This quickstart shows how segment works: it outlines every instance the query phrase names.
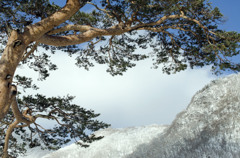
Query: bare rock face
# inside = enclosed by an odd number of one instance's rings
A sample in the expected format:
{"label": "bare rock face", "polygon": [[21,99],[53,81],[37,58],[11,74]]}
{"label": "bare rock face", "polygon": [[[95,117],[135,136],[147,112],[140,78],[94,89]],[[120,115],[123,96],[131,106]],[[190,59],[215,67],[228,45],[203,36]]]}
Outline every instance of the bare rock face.
{"label": "bare rock face", "polygon": [[223,158],[240,158],[240,74],[236,75],[232,75],[212,82],[194,95],[189,105],[186,110],[178,114],[176,118],[170,126],[155,139],[149,143],[140,145],[132,154],[125,156],[129,158],[169,158],[214,158],[218,157]]}

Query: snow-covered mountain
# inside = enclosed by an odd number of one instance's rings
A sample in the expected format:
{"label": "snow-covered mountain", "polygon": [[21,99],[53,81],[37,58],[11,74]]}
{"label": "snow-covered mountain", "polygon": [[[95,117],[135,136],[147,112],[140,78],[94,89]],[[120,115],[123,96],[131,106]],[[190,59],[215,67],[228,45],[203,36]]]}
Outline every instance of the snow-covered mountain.
{"label": "snow-covered mountain", "polygon": [[101,136],[105,136],[104,138],[98,141],[91,143],[90,147],[86,148],[82,148],[78,145],[74,144],[63,148],[57,151],[50,153],[50,151],[44,150],[43,151],[39,148],[34,148],[29,150],[27,156],[20,158],[120,158],[132,153],[140,144],[149,143],[158,136],[158,134],[162,133],[168,126],[154,125],[150,125],[148,126],[136,127],[117,129],[110,128],[98,131],[94,135]]}
{"label": "snow-covered mountain", "polygon": [[165,126],[153,125],[149,126],[141,127],[126,128],[124,129],[111,129],[111,128],[97,132],[96,134],[98,135],[102,135],[106,136],[102,140],[92,143],[89,148],[82,148],[77,145],[73,144],[67,147],[61,149],[56,152],[55,152],[44,157],[45,158],[119,158],[123,157],[132,153],[137,149],[140,144],[149,143],[159,134],[166,128]]}
{"label": "snow-covered mountain", "polygon": [[218,80],[213,81],[208,85],[194,95],[189,105],[186,110],[178,114],[169,128],[168,128],[155,139],[150,142],[140,146],[131,154],[126,156],[126,158],[145,158],[149,157],[154,158],[223,158],[240,158],[240,74],[234,75]]}
{"label": "snow-covered mountain", "polygon": [[177,115],[176,118],[170,126],[163,126],[155,125],[122,129],[111,129],[111,128],[99,131],[95,134],[105,136],[104,138],[91,144],[90,148],[81,148],[73,144],[57,151],[43,156],[45,158],[210,158],[240,158],[240,74],[236,75],[232,75],[218,80],[213,81],[194,95],[187,109]]}

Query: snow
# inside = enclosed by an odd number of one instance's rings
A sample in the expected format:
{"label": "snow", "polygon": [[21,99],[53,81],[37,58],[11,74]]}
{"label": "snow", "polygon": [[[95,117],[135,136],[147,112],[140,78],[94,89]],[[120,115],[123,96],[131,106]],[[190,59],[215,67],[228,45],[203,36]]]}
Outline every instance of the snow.
{"label": "snow", "polygon": [[[207,85],[201,90],[194,95],[187,109],[178,114],[170,126],[153,125],[120,129],[115,129],[109,128],[97,132],[96,135],[106,136],[104,138],[91,144],[90,148],[81,148],[74,144],[70,145],[52,153],[46,154],[41,158],[161,158],[205,158],[210,157],[235,158],[240,157],[240,88],[240,74],[235,75],[231,75],[222,79],[216,80]],[[39,156],[34,155],[35,158],[40,158],[43,154]]]}
{"label": "snow", "polygon": [[135,148],[141,144],[148,142],[149,142],[153,139],[159,134],[166,128],[166,126],[152,125],[151,126],[137,127],[128,128],[122,129],[111,129],[111,128],[97,132],[96,135],[101,135],[105,136],[102,140],[92,143],[90,147],[88,148],[81,148],[75,144],[73,144],[65,148],[63,148],[58,151],[48,155],[42,158],[98,158],[119,158],[132,153],[134,152]]}
{"label": "snow", "polygon": [[204,157],[229,157],[227,158],[239,157],[240,153],[240,121],[240,89],[239,91],[240,83],[240,74],[236,75],[232,75],[222,79],[213,81],[198,92],[192,99],[187,109],[177,115],[176,119],[172,123],[169,128],[164,131],[157,139],[155,139],[149,144],[139,147],[135,151],[130,157],[143,157],[160,158],[181,158]]}
{"label": "snow", "polygon": [[37,147],[35,148],[29,149],[27,150],[27,154],[23,156],[19,156],[18,158],[41,158],[45,155],[50,153],[54,151],[44,150],[40,149],[42,148]]}
{"label": "snow", "polygon": [[133,127],[118,129],[109,128],[107,129],[101,130],[95,133],[96,136],[104,136],[104,138],[98,141],[91,143],[90,147],[86,148],[82,148],[78,145],[74,144],[70,145],[50,154],[46,155],[50,151],[45,151],[41,153],[40,149],[32,149],[27,156],[23,157],[26,158],[63,158],[119,158],[129,154],[133,153],[136,148],[140,145],[144,143],[148,143],[154,139],[165,130],[167,126],[155,125],[150,125],[148,126],[137,127]]}

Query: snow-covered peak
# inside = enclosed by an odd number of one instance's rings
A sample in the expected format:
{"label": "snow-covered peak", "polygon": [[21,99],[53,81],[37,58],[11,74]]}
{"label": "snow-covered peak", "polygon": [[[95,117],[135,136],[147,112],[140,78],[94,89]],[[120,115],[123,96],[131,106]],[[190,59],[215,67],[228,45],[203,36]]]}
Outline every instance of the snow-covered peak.
{"label": "snow-covered peak", "polygon": [[240,84],[240,74],[228,76],[222,79],[213,81],[195,94],[186,110],[178,114],[176,118],[168,129],[167,129],[156,139],[149,144],[145,144],[137,149],[136,149],[134,153],[126,157],[129,158],[140,157],[145,158],[149,157],[154,158],[193,158],[212,157],[231,158],[240,157]]}
{"label": "snow-covered peak", "polygon": [[90,148],[81,148],[74,144],[47,155],[43,158],[206,158],[210,157],[231,158],[236,158],[240,157],[240,74],[236,75],[232,75],[218,80],[213,81],[194,95],[187,109],[178,114],[173,122],[170,126],[164,126],[154,125],[121,129],[107,129],[96,132],[96,135],[102,135],[104,138],[91,144]]}

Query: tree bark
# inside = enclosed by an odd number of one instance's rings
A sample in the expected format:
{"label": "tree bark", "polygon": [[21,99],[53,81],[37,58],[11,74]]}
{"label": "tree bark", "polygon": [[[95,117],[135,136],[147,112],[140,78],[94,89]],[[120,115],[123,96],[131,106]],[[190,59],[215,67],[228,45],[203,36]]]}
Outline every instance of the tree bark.
{"label": "tree bark", "polygon": [[3,153],[3,157],[1,158],[9,158],[8,151],[9,140],[12,133],[14,129],[19,122],[17,121],[16,121],[11,124],[9,126],[8,130],[6,132],[5,141]]}
{"label": "tree bark", "polygon": [[24,54],[27,46],[31,43],[35,41],[54,28],[67,20],[79,10],[85,3],[85,1],[73,0],[68,0],[65,6],[61,9],[52,15],[35,24],[28,26],[25,28],[23,33],[19,33],[18,31],[14,30],[12,31],[10,36],[8,37],[8,41],[0,60],[0,122],[8,112],[11,105],[12,105],[12,109],[16,120],[11,124],[6,132],[4,149],[3,152],[3,158],[7,158],[9,157],[8,153],[8,149],[9,139],[14,129],[20,122],[26,123],[28,125],[36,120],[32,117],[27,118],[30,120],[26,119],[19,110],[17,105],[16,98],[17,90],[16,86],[12,85],[12,81],[17,67],[20,61],[24,58]]}
{"label": "tree bark", "polygon": [[24,43],[22,38],[17,31],[12,31],[11,36],[10,36],[6,47],[4,51],[0,60],[0,120],[2,120],[7,113],[8,111],[13,98],[12,80],[16,69],[18,65],[22,58],[22,56],[26,47]]}
{"label": "tree bark", "polygon": [[7,113],[9,109],[11,102],[12,95],[11,92],[12,79],[19,63],[22,60],[24,52],[27,46],[34,41],[40,38],[49,31],[53,29],[54,27],[59,25],[67,20],[79,10],[85,3],[85,1],[73,0],[68,0],[65,6],[61,9],[52,15],[36,23],[25,28],[23,33],[19,33],[14,30],[12,31],[7,44],[0,60],[0,122]]}

